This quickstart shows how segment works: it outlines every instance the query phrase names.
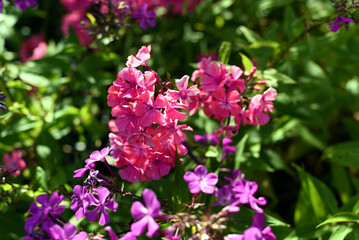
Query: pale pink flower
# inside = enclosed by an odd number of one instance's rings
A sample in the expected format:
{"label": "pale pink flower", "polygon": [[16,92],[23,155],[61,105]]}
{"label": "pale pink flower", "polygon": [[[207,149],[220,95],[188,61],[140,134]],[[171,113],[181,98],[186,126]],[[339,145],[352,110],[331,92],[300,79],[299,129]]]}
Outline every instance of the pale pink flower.
{"label": "pale pink flower", "polygon": [[147,46],[149,47],[142,46],[141,48],[136,55],[136,57],[132,56],[132,55],[128,57],[126,64],[127,67],[137,67],[141,65],[145,65],[147,60],[150,59],[151,45]]}

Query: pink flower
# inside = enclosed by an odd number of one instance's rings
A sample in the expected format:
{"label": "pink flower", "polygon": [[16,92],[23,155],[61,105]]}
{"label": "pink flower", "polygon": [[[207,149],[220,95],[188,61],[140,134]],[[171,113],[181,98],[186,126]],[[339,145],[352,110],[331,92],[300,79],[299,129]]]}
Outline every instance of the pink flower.
{"label": "pink flower", "polygon": [[132,55],[128,57],[126,64],[127,67],[133,67],[133,68],[137,67],[141,65],[145,65],[147,60],[150,59],[151,45],[147,46],[149,47],[142,46],[139,50],[136,56],[137,57],[132,56]]}
{"label": "pink flower", "polygon": [[216,62],[211,62],[207,67],[204,75],[201,80],[203,88],[206,91],[214,91],[219,87],[224,85],[224,81],[228,78],[228,72],[225,65],[221,63],[219,68]]}
{"label": "pink flower", "polygon": [[258,124],[260,125],[264,125],[268,123],[270,118],[268,114],[267,114],[262,111],[271,112],[273,111],[273,105],[272,101],[275,100],[277,93],[275,89],[271,88],[270,88],[262,94],[258,94],[253,97],[249,106],[248,112],[248,116],[251,122],[251,124],[257,126]]}
{"label": "pink flower", "polygon": [[218,178],[216,174],[212,173],[207,174],[208,172],[207,168],[202,165],[198,165],[194,170],[194,172],[188,172],[184,175],[184,179],[189,185],[190,192],[193,194],[197,194],[201,191],[208,194],[213,194],[215,187],[214,187],[217,183],[218,182]]}
{"label": "pink flower", "polygon": [[168,89],[167,95],[168,95],[175,100],[181,99],[181,102],[184,103],[188,103],[190,98],[197,95],[200,91],[198,89],[196,85],[188,88],[188,84],[189,76],[185,75],[180,79],[176,79],[176,85],[179,91],[169,90]]}
{"label": "pink flower", "polygon": [[22,158],[22,154],[20,149],[15,149],[14,151],[10,153],[4,154],[3,159],[3,161],[5,165],[3,168],[5,170],[11,170],[13,171],[12,175],[14,176],[18,176],[22,170],[26,169],[26,164],[24,160]]}
{"label": "pink flower", "polygon": [[218,88],[217,90],[213,92],[213,98],[214,98],[209,107],[212,112],[213,113],[220,118],[227,117],[231,115],[235,116],[239,114],[241,112],[241,108],[239,104],[237,103],[241,101],[241,99],[240,95],[237,90],[229,91],[226,93],[224,88]]}
{"label": "pink flower", "polygon": [[43,36],[39,34],[34,34],[36,35],[33,35],[28,39],[21,44],[19,51],[19,56],[21,61],[24,62],[40,59],[45,55],[47,47],[47,45]]}
{"label": "pink flower", "polygon": [[266,205],[267,201],[264,197],[259,197],[257,200],[254,196],[254,195],[258,189],[258,183],[254,182],[247,181],[243,179],[241,180],[235,181],[233,185],[233,189],[235,193],[235,197],[238,199],[240,204],[245,204],[249,203],[251,208],[256,211],[260,213],[264,212],[263,211],[258,205]]}
{"label": "pink flower", "polygon": [[159,226],[154,219],[158,218],[162,216],[161,205],[157,198],[156,194],[152,190],[148,189],[144,189],[142,195],[145,203],[145,207],[141,202],[135,201],[131,208],[131,214],[135,219],[139,220],[131,225],[131,231],[134,236],[139,236],[145,232],[146,228],[148,229],[146,236],[150,238],[154,235],[159,228]]}

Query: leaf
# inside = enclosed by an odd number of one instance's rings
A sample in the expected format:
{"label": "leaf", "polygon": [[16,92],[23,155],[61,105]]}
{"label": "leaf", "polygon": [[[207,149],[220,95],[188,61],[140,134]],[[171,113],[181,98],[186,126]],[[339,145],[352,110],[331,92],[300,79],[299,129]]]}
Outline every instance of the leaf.
{"label": "leaf", "polygon": [[255,43],[261,40],[260,36],[255,32],[248,28],[244,26],[240,26],[239,28],[238,26],[237,32],[239,32],[243,34],[247,40],[247,41],[251,43]]}
{"label": "leaf", "polygon": [[247,134],[245,134],[236,146],[237,149],[234,161],[234,169],[239,169],[242,162],[244,162],[244,156],[243,154],[245,145],[248,139],[249,135]]}
{"label": "leaf", "polygon": [[249,75],[249,74],[253,67],[254,66],[252,62],[247,56],[242,53],[239,53],[239,55],[240,55],[242,59],[242,63],[244,67],[245,71],[245,74],[248,75]]}
{"label": "leaf", "polygon": [[359,168],[359,142],[357,141],[352,141],[350,142],[346,142],[334,145],[330,147],[325,150],[322,156],[322,159],[327,159],[331,162],[335,163],[342,166],[347,166]]}
{"label": "leaf", "polygon": [[206,157],[211,157],[215,158],[218,157],[219,153],[218,149],[214,146],[210,145],[207,152],[205,154]]}
{"label": "leaf", "polygon": [[47,191],[48,190],[48,186],[47,183],[48,183],[47,179],[47,175],[43,168],[42,168],[39,166],[37,166],[36,169],[36,181],[39,185],[41,187]]}
{"label": "leaf", "polygon": [[231,43],[226,41],[223,41],[219,49],[219,57],[220,61],[224,63],[224,64],[228,64],[230,58],[231,48]]}
{"label": "leaf", "polygon": [[351,212],[342,212],[335,214],[327,219],[323,222],[318,225],[317,228],[330,223],[337,223],[350,222],[354,222],[359,224],[359,215],[356,214]]}
{"label": "leaf", "polygon": [[352,228],[345,225],[342,225],[338,227],[333,233],[330,237],[329,240],[344,240],[347,235],[352,231],[354,230]]}
{"label": "leaf", "polygon": [[[300,196],[298,200],[297,207],[295,213],[295,222],[299,225],[305,226],[314,224],[318,224],[330,214],[334,214],[337,210],[337,202],[334,195],[328,187],[322,182],[318,179],[310,175],[303,170],[298,167],[297,168],[301,182],[301,192]],[[307,219],[310,218],[310,221]]]}

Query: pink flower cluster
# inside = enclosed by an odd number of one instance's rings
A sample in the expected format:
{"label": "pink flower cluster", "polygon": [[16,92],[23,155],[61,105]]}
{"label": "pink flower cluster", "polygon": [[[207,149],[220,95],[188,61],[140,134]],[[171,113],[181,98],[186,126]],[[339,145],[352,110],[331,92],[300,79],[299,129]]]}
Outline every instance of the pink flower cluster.
{"label": "pink flower cluster", "polygon": [[[243,70],[237,66],[231,65],[228,69],[225,64],[212,61],[210,57],[208,58],[203,58],[197,65],[199,69],[193,72],[191,80],[195,81],[200,78],[201,84],[200,88],[201,92],[197,95],[197,99],[192,99],[190,115],[194,114],[198,107],[203,107],[205,114],[221,121],[221,128],[214,133],[218,135],[225,131],[228,137],[236,134],[241,125],[249,124],[250,125],[264,125],[268,123],[270,117],[266,112],[273,112],[273,105],[272,101],[276,99],[276,89],[270,88],[262,94],[257,94],[252,97],[248,96],[248,90],[263,90],[257,85],[265,85],[265,81],[252,82],[256,67],[252,68],[249,76],[245,75]],[[230,125],[231,117],[234,121],[235,125]]]}
{"label": "pink flower cluster", "polygon": [[[117,78],[110,87],[108,91],[108,104],[112,109],[112,115],[116,120],[110,121],[109,125],[112,132],[109,136],[112,150],[110,155],[116,159],[116,166],[120,168],[119,173],[122,178],[128,181],[133,182],[137,180],[145,181],[156,180],[163,176],[168,174],[171,168],[175,166],[175,155],[183,156],[187,153],[187,149],[183,144],[186,138],[186,134],[181,130],[193,130],[185,124],[178,124],[179,121],[183,121],[186,117],[186,113],[179,110],[187,110],[190,103],[190,98],[198,93],[197,87],[193,87],[187,88],[189,76],[185,76],[175,82],[179,91],[167,89],[168,84],[162,83],[157,73],[149,68],[146,62],[150,57],[151,46],[146,47],[144,46],[139,50],[137,55],[128,57],[127,66],[118,73]],[[143,65],[148,70],[143,73],[136,68]]]}
{"label": "pink flower cluster", "polygon": [[66,8],[68,12],[62,19],[62,26],[61,28],[64,35],[68,35],[70,26],[73,28],[77,35],[80,42],[82,46],[88,46],[91,42],[93,38],[89,35],[89,31],[86,27],[84,23],[90,23],[86,16],[87,9],[92,5],[93,0],[80,0],[82,1],[74,0],[61,0],[61,4]]}
{"label": "pink flower cluster", "polygon": [[24,160],[22,158],[22,154],[20,149],[15,149],[13,152],[4,154],[3,159],[3,161],[5,165],[3,168],[4,170],[8,170],[12,171],[12,175],[14,176],[18,176],[22,170],[26,169],[26,164]]}

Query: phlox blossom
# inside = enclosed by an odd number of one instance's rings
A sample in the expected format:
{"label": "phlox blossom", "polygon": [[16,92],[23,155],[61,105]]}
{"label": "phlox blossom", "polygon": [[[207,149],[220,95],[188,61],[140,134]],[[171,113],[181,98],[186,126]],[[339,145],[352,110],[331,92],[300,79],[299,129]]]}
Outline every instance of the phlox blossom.
{"label": "phlox blossom", "polygon": [[206,167],[202,165],[198,165],[194,170],[194,172],[188,172],[184,175],[184,179],[189,185],[190,192],[193,194],[197,194],[201,191],[208,194],[212,194],[214,192],[215,188],[214,186],[216,185],[218,181],[218,176],[214,173],[208,173],[208,171]]}
{"label": "phlox blossom", "polygon": [[156,233],[159,228],[159,226],[154,219],[158,218],[162,216],[161,205],[157,198],[156,194],[152,190],[148,189],[144,189],[142,194],[145,204],[145,206],[140,202],[137,201],[132,204],[131,210],[131,214],[135,219],[139,220],[131,225],[131,231],[134,236],[139,236],[145,232],[146,228],[148,229],[146,236],[150,238]]}
{"label": "phlox blossom", "polygon": [[15,149],[13,152],[4,154],[3,159],[3,161],[5,165],[3,168],[5,170],[10,170],[14,171],[12,173],[13,176],[17,176],[21,173],[19,172],[23,170],[26,168],[26,164],[24,160],[22,158],[22,154],[20,149]]}
{"label": "phlox blossom", "polygon": [[348,26],[349,22],[353,22],[353,19],[352,18],[348,18],[340,16],[337,16],[333,22],[329,27],[330,28],[332,32],[337,32],[339,29],[341,24],[342,24],[343,22],[348,30]]}

